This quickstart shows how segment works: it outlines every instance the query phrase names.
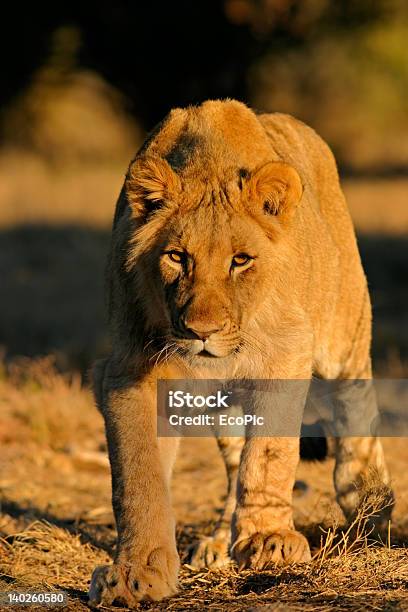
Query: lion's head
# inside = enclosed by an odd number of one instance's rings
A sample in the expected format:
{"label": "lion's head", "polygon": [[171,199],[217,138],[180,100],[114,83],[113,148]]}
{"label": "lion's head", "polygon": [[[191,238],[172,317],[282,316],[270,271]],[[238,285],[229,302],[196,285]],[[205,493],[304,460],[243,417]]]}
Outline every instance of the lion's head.
{"label": "lion's head", "polygon": [[286,232],[302,193],[302,185],[297,171],[291,166],[276,159],[258,120],[252,112],[239,102],[208,102],[197,108],[173,111],[159,131],[130,166],[125,185],[127,199],[130,205],[133,228],[127,246],[126,271],[134,280],[133,286],[143,310],[145,341],[154,341],[190,359],[211,361],[211,358],[232,358],[247,346],[254,348],[255,339],[252,329],[271,289],[277,293],[285,271],[285,242],[279,238]]}

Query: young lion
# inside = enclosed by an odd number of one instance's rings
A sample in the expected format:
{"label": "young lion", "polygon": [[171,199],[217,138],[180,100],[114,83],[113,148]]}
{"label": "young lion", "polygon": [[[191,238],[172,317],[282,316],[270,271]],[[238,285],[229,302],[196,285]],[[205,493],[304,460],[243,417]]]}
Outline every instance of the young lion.
{"label": "young lion", "polygon": [[[130,167],[116,208],[108,269],[110,315],[113,351],[107,360],[97,363],[94,374],[95,396],[105,422],[112,474],[113,506],[119,536],[114,564],[94,570],[89,597],[96,604],[120,599],[133,606],[142,599],[159,600],[176,592],[179,563],[169,489],[169,483],[178,439],[156,437],[156,380],[161,379],[245,378],[310,380],[313,374],[325,379],[370,379],[371,307],[353,229],[331,151],[312,129],[284,114],[255,114],[239,101],[207,101],[200,106],[173,110],[146,141]],[[223,517],[213,536],[200,542],[193,555],[193,564],[218,566],[227,561],[229,549],[240,568],[262,569],[275,564],[309,562],[311,553],[306,538],[295,529],[292,514],[292,493],[299,454],[298,437],[219,438],[229,478],[229,493]],[[374,465],[385,484],[388,477],[379,440],[373,438],[337,437],[335,479],[337,499],[348,518],[355,509],[357,494],[354,484]],[[359,418],[359,404],[343,413],[343,420]]]}

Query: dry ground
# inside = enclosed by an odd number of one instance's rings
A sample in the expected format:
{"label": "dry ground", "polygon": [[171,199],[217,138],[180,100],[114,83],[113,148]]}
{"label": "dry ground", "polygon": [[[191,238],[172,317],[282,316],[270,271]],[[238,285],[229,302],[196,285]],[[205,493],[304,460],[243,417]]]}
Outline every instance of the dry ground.
{"label": "dry ground", "polygon": [[[114,547],[115,535],[110,505],[110,484],[101,419],[83,382],[92,359],[107,351],[103,299],[103,269],[114,202],[126,165],[126,159],[102,167],[49,164],[34,157],[11,151],[0,155],[0,345],[5,353],[0,372],[0,577],[0,591],[13,588],[62,589],[69,595],[69,610],[86,610],[86,592],[93,567],[108,560]],[[142,609],[287,610],[408,610],[408,557],[405,547],[408,540],[408,446],[404,438],[384,441],[398,499],[391,529],[391,541],[380,546],[322,553],[318,553],[328,528],[341,518],[331,483],[332,462],[300,464],[298,478],[308,485],[307,493],[294,501],[297,524],[308,534],[317,557],[308,569],[238,574],[234,568],[218,572],[194,572],[186,565],[188,545],[200,534],[209,533],[221,506],[226,479],[213,440],[191,439],[183,442],[175,472],[173,491],[178,524],[178,542],[183,564],[180,595],[155,607],[143,604]],[[374,355],[377,373],[401,378],[408,373],[408,287],[408,179],[346,181],[345,187],[359,234],[360,248],[369,279],[375,314]],[[29,355],[34,361],[15,360],[18,355]]]}
{"label": "dry ground", "polygon": [[[62,590],[69,596],[68,610],[87,610],[86,594],[90,576],[94,566],[108,561],[114,547],[115,535],[110,504],[110,484],[101,419],[94,408],[90,394],[82,388],[77,377],[63,377],[55,372],[49,359],[21,363],[4,372],[0,384],[1,442],[0,591],[12,589]],[[256,610],[262,607],[273,610],[367,610],[408,609],[408,553],[404,547],[408,539],[408,447],[404,439],[384,440],[398,501],[394,514],[390,540],[372,547],[363,542],[354,551],[352,541],[338,550],[319,552],[322,543],[329,542],[326,531],[343,519],[335,503],[331,477],[332,459],[319,463],[301,463],[297,477],[308,485],[307,493],[295,498],[295,513],[297,524],[309,536],[316,558],[309,568],[239,573],[232,567],[218,572],[194,572],[187,564],[188,546],[201,534],[208,534],[220,508],[225,490],[225,476],[213,439],[184,439],[176,466],[173,487],[173,495],[178,524],[178,544],[183,563],[180,594],[172,600],[156,605],[142,604],[143,609],[196,610]]]}

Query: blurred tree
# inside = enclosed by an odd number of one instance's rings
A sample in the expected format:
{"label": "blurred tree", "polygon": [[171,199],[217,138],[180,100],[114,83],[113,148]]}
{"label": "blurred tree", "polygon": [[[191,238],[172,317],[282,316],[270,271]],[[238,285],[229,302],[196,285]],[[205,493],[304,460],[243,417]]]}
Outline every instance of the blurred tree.
{"label": "blurred tree", "polygon": [[[27,3],[23,9],[16,3],[6,5],[0,27],[0,59],[3,77],[0,87],[0,105],[7,107],[30,82],[32,75],[48,60],[52,48],[54,66],[59,64],[62,74],[81,68],[92,69],[125,95],[129,109],[145,129],[150,129],[171,107],[197,103],[207,98],[235,97],[268,110],[280,110],[293,112],[325,132],[327,126],[329,139],[338,138],[342,127],[334,128],[324,116],[358,116],[364,129],[370,129],[363,109],[373,100],[374,129],[379,128],[384,112],[389,118],[397,112],[399,124],[403,126],[406,118],[396,99],[401,94],[405,96],[408,78],[404,72],[407,62],[403,59],[407,28],[408,3],[403,0],[188,0],[137,2],[130,0],[72,0],[68,3],[41,4]],[[356,122],[348,128],[348,138],[360,139],[360,131]],[[55,32],[70,32],[56,45]],[[392,91],[392,95],[380,95],[381,88]],[[382,34],[388,38],[389,46],[381,43]],[[360,83],[361,72],[369,76]],[[373,142],[367,144],[367,149],[377,146]],[[388,130],[387,119],[381,129]]]}
{"label": "blurred tree", "polygon": [[216,0],[180,0],[173,2],[135,2],[131,0],[91,0],[84,2],[74,0],[69,3],[40,6],[29,3],[25,6],[23,17],[18,6],[12,4],[7,7],[7,18],[1,21],[0,54],[4,78],[0,87],[0,103],[4,105],[28,84],[35,69],[45,61],[50,51],[53,32],[63,25],[68,25],[77,30],[81,41],[77,57],[78,65],[93,69],[126,94],[132,111],[148,129],[163,116],[171,106],[195,103],[205,98],[232,96],[245,99],[247,93],[245,75],[251,60],[252,38],[247,26],[237,26],[226,19],[223,2]]}
{"label": "blurred tree", "polygon": [[255,35],[265,38],[277,31],[284,33],[295,40],[300,40],[324,30],[341,29],[351,31],[365,25],[384,18],[401,9],[404,3],[399,0],[340,0],[335,1],[331,0],[225,0],[225,10],[229,19],[236,24],[248,23]]}
{"label": "blurred tree", "polygon": [[[50,52],[53,33],[63,25],[71,26],[70,31],[76,31],[81,41],[77,59],[80,64],[94,69],[127,94],[134,112],[149,126],[156,122],[170,106],[197,102],[205,98],[232,96],[240,98],[248,98],[246,73],[251,63],[271,46],[294,45],[324,30],[343,28],[347,31],[381,18],[392,9],[390,0],[341,0],[334,2],[327,0],[189,0],[138,2],[130,0],[89,0],[85,2],[73,0],[69,3],[39,4],[27,3],[22,10],[19,4],[8,3],[0,28],[0,56],[3,63],[0,99],[3,104],[29,83],[33,71],[44,62]],[[69,39],[59,50],[62,62],[71,51]]]}

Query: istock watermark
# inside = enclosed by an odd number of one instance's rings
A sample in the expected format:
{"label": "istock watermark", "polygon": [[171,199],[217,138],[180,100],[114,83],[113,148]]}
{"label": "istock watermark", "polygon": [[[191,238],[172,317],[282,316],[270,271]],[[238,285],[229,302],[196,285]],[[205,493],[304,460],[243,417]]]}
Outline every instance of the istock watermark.
{"label": "istock watermark", "polygon": [[217,391],[215,395],[194,395],[191,393],[180,390],[176,391],[169,390],[168,395],[168,404],[170,408],[182,408],[186,407],[191,408],[229,408],[228,399],[232,392],[231,391],[226,394],[219,390]]}
{"label": "istock watermark", "polygon": [[157,387],[157,433],[159,437],[174,436],[234,436],[289,437],[294,436],[321,437],[323,431],[326,436],[337,437],[352,436],[408,436],[408,379],[344,380],[217,380],[189,380],[159,380]]}

